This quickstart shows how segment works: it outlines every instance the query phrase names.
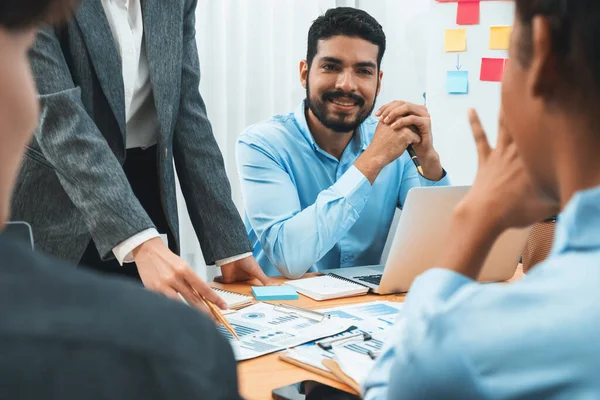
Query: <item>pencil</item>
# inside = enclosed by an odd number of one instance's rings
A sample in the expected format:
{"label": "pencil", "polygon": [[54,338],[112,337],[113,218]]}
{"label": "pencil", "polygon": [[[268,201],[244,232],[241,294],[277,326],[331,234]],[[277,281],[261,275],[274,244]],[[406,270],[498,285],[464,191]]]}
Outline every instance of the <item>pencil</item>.
{"label": "pencil", "polygon": [[240,340],[234,329],[231,325],[223,315],[216,305],[211,302],[202,296],[201,298],[206,306],[207,306],[217,321],[223,325],[227,330],[236,340]]}
{"label": "pencil", "polygon": [[411,145],[408,145],[407,150],[413,162],[421,176],[424,176],[422,166],[421,166],[417,156],[413,149]]}

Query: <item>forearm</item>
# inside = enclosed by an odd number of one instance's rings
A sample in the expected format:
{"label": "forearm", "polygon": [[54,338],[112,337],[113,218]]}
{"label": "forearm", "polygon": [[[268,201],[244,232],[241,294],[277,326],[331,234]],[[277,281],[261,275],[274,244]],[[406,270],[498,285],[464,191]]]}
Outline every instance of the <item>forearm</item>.
{"label": "forearm", "polygon": [[436,265],[454,271],[472,279],[477,280],[486,257],[501,232],[491,213],[485,211],[485,207],[470,207],[462,203],[456,209],[453,214],[446,242]]}
{"label": "forearm", "polygon": [[283,275],[292,278],[300,277],[338,243],[347,233],[357,220],[371,192],[371,186],[359,170],[352,168],[344,174],[340,180],[330,188],[320,193],[314,204],[299,212],[287,217],[282,213],[276,221],[264,229],[256,219],[251,216],[251,220],[257,221],[256,229],[266,254]]}

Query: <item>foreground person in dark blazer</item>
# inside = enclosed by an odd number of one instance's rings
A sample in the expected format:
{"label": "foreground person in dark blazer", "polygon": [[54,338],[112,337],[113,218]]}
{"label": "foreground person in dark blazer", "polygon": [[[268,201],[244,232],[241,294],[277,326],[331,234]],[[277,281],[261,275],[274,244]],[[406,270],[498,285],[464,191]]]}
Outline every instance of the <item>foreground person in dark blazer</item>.
{"label": "foreground person in dark blazer", "polygon": [[[138,285],[103,277],[84,270],[76,270],[63,262],[41,256],[0,234],[0,399],[93,399],[239,399],[235,365],[231,349],[210,320],[193,309],[147,291]],[[0,135],[0,232],[4,227],[9,214],[10,197],[26,144],[30,139],[39,117],[34,84],[28,64],[27,52],[35,37],[34,27],[42,20],[65,16],[68,8],[68,0],[0,0]]]}

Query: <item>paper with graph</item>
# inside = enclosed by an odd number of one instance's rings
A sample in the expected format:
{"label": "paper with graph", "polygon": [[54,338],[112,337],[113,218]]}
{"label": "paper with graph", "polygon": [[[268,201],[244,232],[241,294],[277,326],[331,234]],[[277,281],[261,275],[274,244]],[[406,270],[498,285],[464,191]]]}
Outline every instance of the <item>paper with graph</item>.
{"label": "paper with graph", "polygon": [[266,303],[259,303],[225,316],[241,340],[235,340],[229,332],[222,326],[217,329],[228,339],[233,349],[237,361],[247,360],[329,336],[339,334],[354,325],[352,320],[341,318],[326,319],[320,322],[312,319],[305,318],[301,315],[278,311],[273,305]]}
{"label": "paper with graph", "polygon": [[332,319],[351,320],[356,329],[339,334],[333,337],[343,338],[357,332],[363,332],[371,334],[371,340],[364,340],[360,338],[352,338],[345,341],[340,341],[333,345],[331,350],[324,350],[314,343],[309,343],[290,349],[285,353],[286,357],[291,358],[304,364],[327,371],[327,369],[321,362],[326,359],[335,359],[346,374],[353,378],[357,383],[361,384],[374,363],[368,352],[377,353],[382,350],[387,336],[395,325],[400,315],[403,304],[385,301],[375,301],[377,302],[366,303],[327,309],[321,311],[331,315]]}

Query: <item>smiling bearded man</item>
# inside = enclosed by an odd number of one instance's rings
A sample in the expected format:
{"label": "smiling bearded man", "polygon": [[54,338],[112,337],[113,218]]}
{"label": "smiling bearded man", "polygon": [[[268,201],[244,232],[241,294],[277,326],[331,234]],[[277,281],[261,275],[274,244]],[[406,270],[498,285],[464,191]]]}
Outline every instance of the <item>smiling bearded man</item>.
{"label": "smiling bearded man", "polygon": [[[381,107],[375,115],[378,119],[371,116],[381,85],[383,74],[380,68],[386,44],[385,34],[377,21],[364,11],[352,8],[334,8],[315,20],[309,31],[307,58],[300,62],[300,79],[307,92],[306,98],[292,114],[276,116],[265,122],[251,126],[242,133],[237,144],[237,156],[246,213],[245,223],[254,248],[254,255],[267,275],[283,275],[289,278],[297,278],[310,271],[378,264],[397,208],[402,207],[408,192],[412,187],[449,185],[449,181],[432,144],[431,122],[426,108],[397,100]],[[423,168],[423,176],[419,175],[406,150],[410,144],[414,148]]]}

